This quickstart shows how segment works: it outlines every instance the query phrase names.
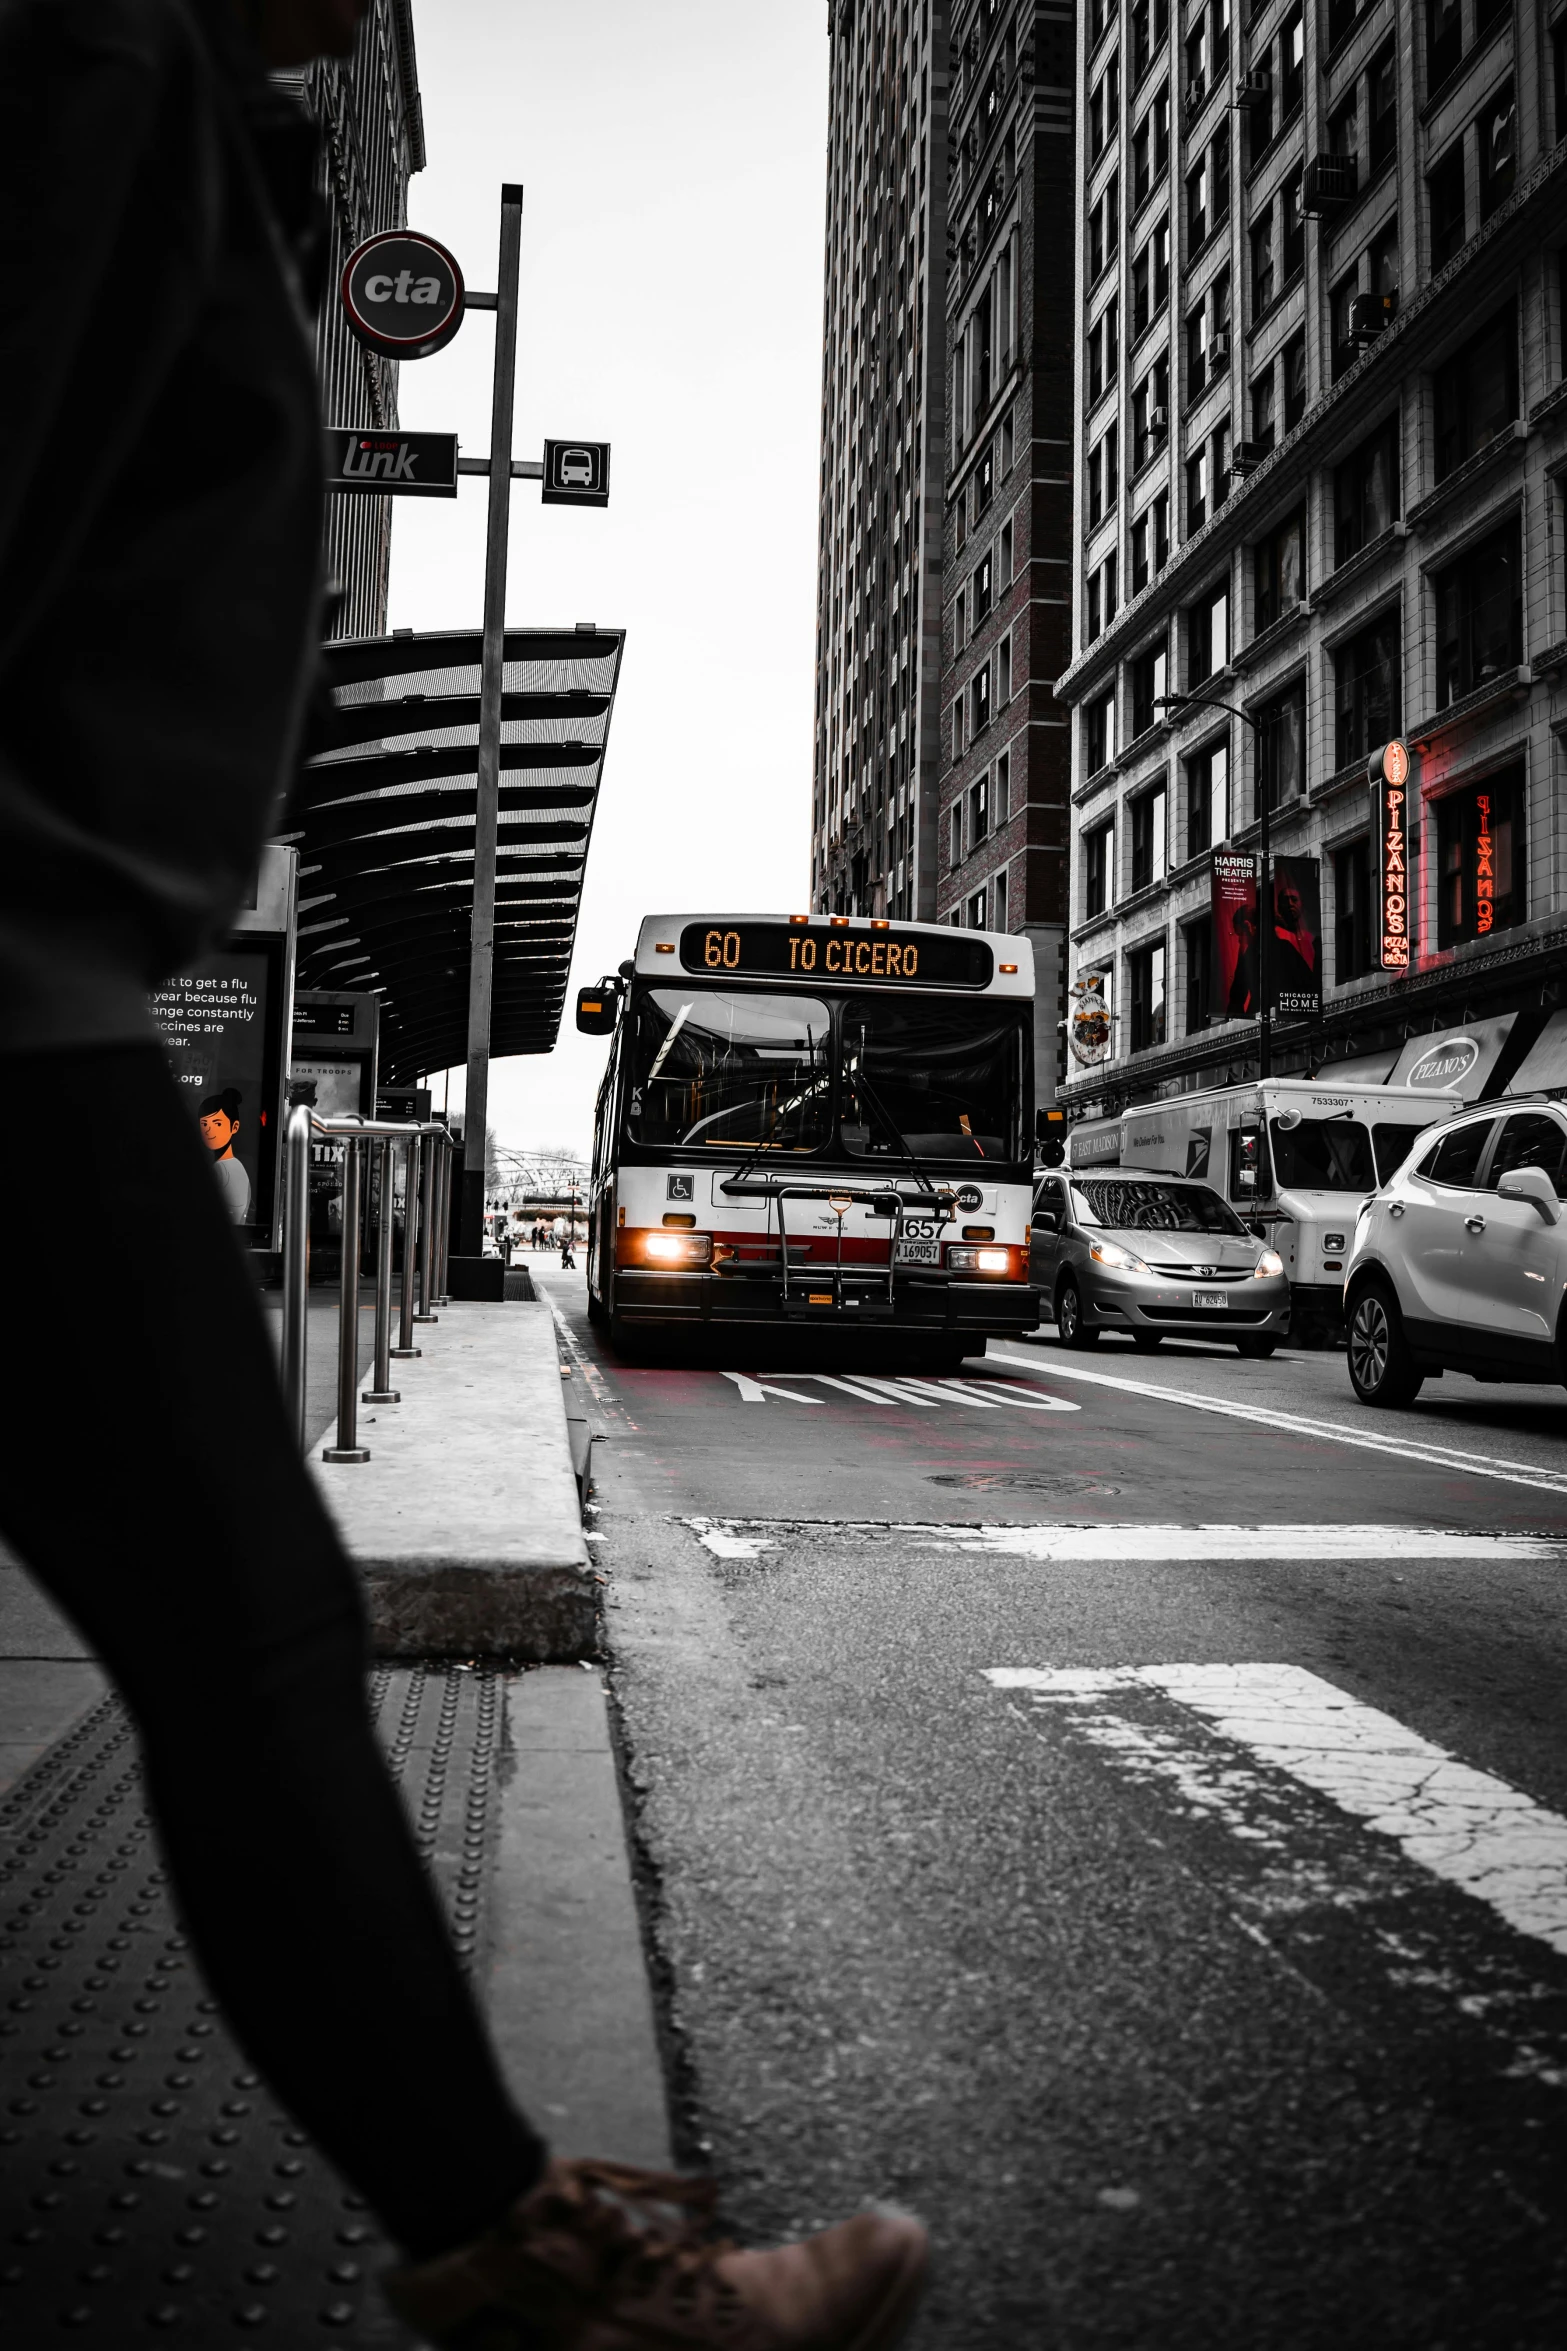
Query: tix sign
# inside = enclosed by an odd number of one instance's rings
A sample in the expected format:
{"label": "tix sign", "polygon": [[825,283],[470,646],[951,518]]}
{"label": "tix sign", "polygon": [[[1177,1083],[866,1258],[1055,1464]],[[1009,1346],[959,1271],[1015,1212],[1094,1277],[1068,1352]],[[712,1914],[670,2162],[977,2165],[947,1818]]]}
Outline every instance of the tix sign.
{"label": "tix sign", "polygon": [[993,951],[985,941],[954,932],[951,936],[905,933],[891,929],[877,932],[774,923],[726,924],[685,925],[680,940],[681,963],[686,970],[719,976],[815,978],[980,989],[990,984],[994,967]]}

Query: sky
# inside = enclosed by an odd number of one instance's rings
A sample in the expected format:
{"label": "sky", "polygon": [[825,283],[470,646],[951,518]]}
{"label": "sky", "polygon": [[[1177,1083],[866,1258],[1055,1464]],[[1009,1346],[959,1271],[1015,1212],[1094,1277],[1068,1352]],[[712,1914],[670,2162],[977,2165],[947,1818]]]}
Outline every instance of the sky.
{"label": "sky", "polygon": [[[494,289],[501,183],[524,184],[515,456],[538,457],[545,434],[611,442],[611,499],[607,510],[542,509],[535,484],[513,485],[507,618],[509,625],[615,625],[627,631],[562,1034],[552,1055],[499,1060],[491,1070],[490,1125],[507,1147],[587,1149],[606,1042],[576,1035],[573,992],[630,955],[644,913],[691,909],[804,910],[808,888],[828,36],[821,0],[416,0],[415,23],[429,165],[410,185],[409,220],[450,246],[472,288]],[[478,626],[482,597],[485,481],[470,477],[456,501],[394,505],[389,627]],[[473,311],[445,353],[401,368],[403,426],[458,431],[466,454],[488,450],[494,319]]]}

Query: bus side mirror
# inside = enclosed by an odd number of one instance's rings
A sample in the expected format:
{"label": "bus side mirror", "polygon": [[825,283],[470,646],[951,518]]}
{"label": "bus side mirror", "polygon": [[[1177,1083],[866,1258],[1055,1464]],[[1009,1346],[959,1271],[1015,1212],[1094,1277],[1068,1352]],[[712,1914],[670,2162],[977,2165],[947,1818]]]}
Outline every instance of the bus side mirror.
{"label": "bus side mirror", "polygon": [[576,1011],[576,1025],[579,1032],[587,1035],[604,1036],[613,1034],[617,1021],[619,986],[612,980],[578,990]]}

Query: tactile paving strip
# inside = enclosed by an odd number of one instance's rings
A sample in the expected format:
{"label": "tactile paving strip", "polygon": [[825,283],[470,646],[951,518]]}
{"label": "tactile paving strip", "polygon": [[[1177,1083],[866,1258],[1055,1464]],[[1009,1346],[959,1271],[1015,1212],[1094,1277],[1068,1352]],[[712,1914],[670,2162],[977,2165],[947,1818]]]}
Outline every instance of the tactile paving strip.
{"label": "tactile paving strip", "polygon": [[[0,2248],[0,2338],[28,2350],[65,2332],[113,2345],[155,2336],[206,2347],[249,2333],[290,2346],[321,2340],[401,2348],[412,2341],[385,2310],[373,2279],[391,2257],[370,2216],[246,2067],[195,1973],[171,1907],[141,1795],[133,1733],[118,1702],[109,1699],[45,1756],[0,1806],[0,2173],[4,2179],[4,2244]],[[468,1965],[482,1948],[495,1770],[502,1733],[503,1679],[494,1672],[442,1666],[378,1672],[372,1687],[377,1723]]]}

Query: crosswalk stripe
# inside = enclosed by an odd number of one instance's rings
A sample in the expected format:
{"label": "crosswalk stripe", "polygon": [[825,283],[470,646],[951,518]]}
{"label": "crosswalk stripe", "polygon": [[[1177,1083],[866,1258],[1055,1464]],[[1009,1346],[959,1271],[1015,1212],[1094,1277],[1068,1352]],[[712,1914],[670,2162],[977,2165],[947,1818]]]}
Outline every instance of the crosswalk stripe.
{"label": "crosswalk stripe", "polygon": [[[1030,1693],[1037,1705],[1067,1708],[1078,1728],[1133,1772],[1158,1774],[1179,1786],[1184,1801],[1225,1816],[1237,1831],[1248,1829],[1243,1791],[1214,1768],[1209,1739],[1213,1735],[1319,1793],[1425,1869],[1487,1905],[1510,1926],[1567,1956],[1567,1820],[1494,1775],[1475,1769],[1386,1714],[1303,1669],[1289,1665],[1208,1663],[1080,1669],[999,1667],[985,1670],[992,1688]],[[1142,1721],[1125,1701],[1137,1691],[1163,1694],[1203,1726],[1196,1740]]]}

